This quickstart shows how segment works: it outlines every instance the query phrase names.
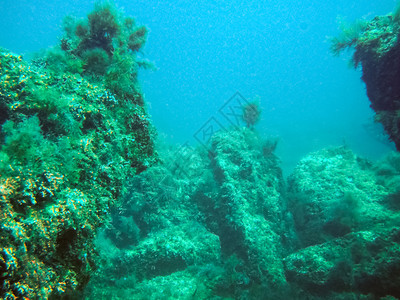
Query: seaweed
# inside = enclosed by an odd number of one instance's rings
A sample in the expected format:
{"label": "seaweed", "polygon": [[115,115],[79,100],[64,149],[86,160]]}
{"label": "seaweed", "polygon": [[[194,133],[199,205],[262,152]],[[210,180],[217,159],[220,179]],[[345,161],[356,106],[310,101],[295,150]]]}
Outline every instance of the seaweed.
{"label": "seaweed", "polygon": [[84,49],[101,48],[105,50],[108,55],[112,55],[112,51],[114,51],[114,48],[112,44],[114,38],[120,34],[121,30],[119,22],[119,18],[118,13],[115,6],[109,2],[99,2],[95,4],[95,10],[88,15],[88,21],[89,29],[88,34],[84,35],[80,35],[84,37],[81,42],[83,50]]}
{"label": "seaweed", "polygon": [[106,85],[112,92],[137,104],[144,105],[137,80],[137,74],[140,67],[148,68],[153,66],[145,61],[140,61],[137,57],[137,53],[145,44],[148,32],[146,26],[137,26],[133,18],[127,17],[111,1],[101,1],[96,3],[94,9],[86,19],[79,19],[72,16],[65,17],[63,23],[64,34],[60,41],[60,45],[50,50],[44,55],[35,59],[37,64],[41,64],[54,73],[66,73],[79,74],[83,77]]}
{"label": "seaweed", "polygon": [[86,50],[82,55],[82,57],[84,61],[84,64],[85,72],[91,73],[94,75],[104,75],[110,63],[110,58],[106,51],[101,48],[92,48],[94,49]]}
{"label": "seaweed", "polygon": [[363,20],[358,20],[353,23],[347,23],[343,21],[340,21],[340,31],[341,31],[340,35],[336,37],[330,38],[331,46],[331,51],[336,57],[344,50],[356,46],[357,43],[360,36],[366,28],[367,22]]}
{"label": "seaweed", "polygon": [[128,46],[129,49],[133,51],[137,51],[140,49],[141,49],[145,42],[147,37],[147,31],[146,27],[142,26],[138,28],[135,31],[129,35]]}
{"label": "seaweed", "polygon": [[252,102],[247,104],[243,106],[242,111],[242,118],[244,122],[245,122],[247,127],[252,128],[253,128],[255,124],[259,121],[261,112],[259,104],[259,101],[254,101]]}

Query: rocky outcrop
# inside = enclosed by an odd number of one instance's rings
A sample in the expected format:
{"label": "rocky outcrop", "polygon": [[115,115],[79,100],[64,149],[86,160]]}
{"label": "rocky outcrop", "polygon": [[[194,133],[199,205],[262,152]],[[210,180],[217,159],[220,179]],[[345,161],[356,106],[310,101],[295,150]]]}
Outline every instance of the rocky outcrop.
{"label": "rocky outcrop", "polygon": [[400,294],[400,227],[396,226],[391,228],[379,229],[371,231],[358,231],[322,244],[311,246],[293,253],[284,259],[287,280],[296,284],[313,295],[326,299],[336,299],[347,296],[350,300],[353,294],[373,295],[377,297],[383,297],[389,294],[397,298]]}
{"label": "rocky outcrop", "polygon": [[301,160],[289,180],[289,191],[288,195],[289,207],[294,217],[295,226],[300,242],[300,249],[285,257],[284,261],[286,278],[290,283],[300,287],[299,300],[307,296],[313,299],[351,299],[356,295],[363,295],[367,297],[400,296],[398,285],[400,278],[400,266],[398,257],[400,249],[400,209],[395,203],[400,203],[398,179],[400,172],[399,155],[394,153],[378,164],[374,165],[364,159],[358,157],[347,148],[333,148],[312,153]]}
{"label": "rocky outcrop", "polygon": [[382,204],[389,193],[386,187],[378,183],[378,179],[372,166],[367,160],[357,157],[351,150],[344,148],[332,148],[310,154],[301,160],[289,178],[288,195],[289,206],[294,218],[296,228],[299,238],[302,247],[319,244],[361,229],[365,230],[380,224],[386,224],[398,216]]}
{"label": "rocky outcrop", "polygon": [[376,112],[376,121],[381,123],[398,150],[400,150],[400,45],[398,40],[399,36],[400,22],[400,9],[398,8],[394,13],[384,16],[378,16],[368,22],[358,22],[350,26],[343,28],[343,32],[339,37],[332,39],[332,49],[335,54],[340,53],[343,49],[350,48],[354,49],[353,62],[355,66],[361,65],[362,69],[362,80],[366,83],[367,94],[370,101],[372,109]]}

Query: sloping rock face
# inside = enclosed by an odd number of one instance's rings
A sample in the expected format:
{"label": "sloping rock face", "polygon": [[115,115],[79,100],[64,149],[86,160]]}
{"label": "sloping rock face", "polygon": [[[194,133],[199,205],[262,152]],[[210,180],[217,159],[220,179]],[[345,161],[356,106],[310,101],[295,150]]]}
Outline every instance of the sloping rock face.
{"label": "sloping rock face", "polygon": [[361,63],[363,72],[362,79],[366,83],[367,94],[371,102],[371,107],[376,111],[376,120],[382,123],[391,140],[395,143],[397,150],[400,150],[400,50],[400,46],[398,42],[398,34],[400,27],[399,20],[390,16],[377,17],[369,23],[365,31],[357,44],[355,55]]}
{"label": "sloping rock face", "polygon": [[400,226],[390,228],[371,231],[361,231],[349,234],[343,237],[318,245],[308,247],[290,255],[284,259],[287,277],[289,281],[297,284],[313,294],[322,298],[335,299],[348,297],[344,299],[353,299],[355,293],[379,297],[390,295],[397,297],[400,295]]}

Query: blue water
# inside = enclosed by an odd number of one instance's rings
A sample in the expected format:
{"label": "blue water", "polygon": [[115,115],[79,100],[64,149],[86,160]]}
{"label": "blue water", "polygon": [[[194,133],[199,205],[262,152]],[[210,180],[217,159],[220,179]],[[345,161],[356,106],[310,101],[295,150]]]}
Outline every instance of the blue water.
{"label": "blue water", "polygon": [[[371,124],[373,114],[360,77],[362,73],[348,67],[348,56],[332,57],[327,37],[339,34],[337,17],[341,16],[350,21],[361,18],[372,19],[375,15],[388,14],[396,4],[395,0],[374,1],[350,1],[338,0],[331,4],[313,1],[216,1],[128,1],[116,1],[118,7],[123,7],[126,15],[134,16],[138,24],[146,25],[150,31],[146,45],[140,56],[156,63],[158,71],[141,71],[140,79],[152,119],[161,137],[170,142],[196,144],[193,134],[212,117],[226,127],[228,123],[218,111],[237,90],[249,101],[259,96],[262,109],[261,121],[256,126],[256,130],[263,135],[280,137],[277,153],[281,159],[284,172],[288,174],[300,158],[311,151],[332,145],[347,145],[357,153],[372,159],[379,158],[394,146],[382,143],[363,128],[364,124]],[[63,16],[70,14],[83,17],[93,8],[93,1],[62,0],[54,1],[0,0],[0,45],[14,52],[26,54],[57,44],[61,33],[61,24]]]}

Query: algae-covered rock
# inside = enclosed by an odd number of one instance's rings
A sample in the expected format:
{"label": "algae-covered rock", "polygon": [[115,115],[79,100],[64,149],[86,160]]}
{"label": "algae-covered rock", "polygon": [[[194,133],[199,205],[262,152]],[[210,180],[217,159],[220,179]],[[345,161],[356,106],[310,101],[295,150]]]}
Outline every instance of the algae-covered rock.
{"label": "algae-covered rock", "polygon": [[398,41],[400,26],[400,5],[394,13],[383,16],[378,16],[368,22],[358,22],[351,26],[344,27],[341,35],[336,38],[332,39],[332,49],[334,54],[338,54],[343,50],[347,48],[354,49],[353,61],[355,66],[361,65],[363,74],[362,78],[366,85],[367,93],[372,107],[376,113],[376,121],[381,123],[398,150],[400,150],[400,65],[400,45]]}
{"label": "algae-covered rock", "polygon": [[400,230],[398,226],[390,228],[371,231],[363,231],[355,232],[329,242],[305,248],[290,255],[284,259],[287,279],[313,294],[325,299],[339,299],[331,293],[344,293],[348,292],[359,293],[366,295],[370,294],[381,297],[387,295],[398,297],[400,293]]}
{"label": "algae-covered rock", "polygon": [[[211,148],[206,150],[202,147],[194,148],[183,146],[178,150],[186,159],[180,158],[172,163],[174,156],[168,151],[160,158],[166,164],[150,168],[134,178],[127,185],[128,190],[118,211],[113,213],[133,220],[139,230],[137,242],[130,239],[123,245],[115,235],[122,237],[125,230],[120,221],[112,222],[98,243],[105,245],[99,249],[114,249],[90,284],[87,293],[94,294],[104,291],[129,287],[132,294],[139,299],[150,299],[178,297],[182,299],[227,299],[267,299],[278,298],[288,292],[285,279],[282,258],[287,251],[283,245],[293,231],[284,217],[286,206],[281,194],[284,186],[278,160],[271,151],[271,142],[264,142],[252,129],[245,128],[218,133],[213,137]],[[108,282],[108,288],[104,289],[104,282]]]}
{"label": "algae-covered rock", "polygon": [[[221,268],[221,248],[219,236],[209,231],[203,223],[203,216],[195,202],[196,195],[206,184],[210,172],[207,168],[207,158],[199,154],[205,151],[182,148],[179,150],[191,155],[188,163],[177,166],[169,160],[171,154],[167,152],[162,158],[165,164],[152,167],[129,180],[126,185],[127,191],[118,207],[112,211],[112,221],[102,235],[99,236],[98,247],[100,253],[104,253],[104,262],[100,270],[90,283],[85,295],[91,296],[100,293],[124,295],[134,294],[138,299],[156,299],[162,295],[169,297],[176,295],[189,299],[192,294],[212,294],[212,287],[207,287],[200,293],[200,285],[204,284],[202,276],[196,273],[198,268],[211,270]],[[118,291],[127,286],[131,291],[127,294]],[[127,221],[130,225],[135,230],[127,230]]]}
{"label": "algae-covered rock", "polygon": [[211,263],[220,264],[220,254],[221,256],[219,237],[207,231],[204,227],[199,224],[188,222],[149,234],[146,238],[142,239],[138,245],[130,250],[127,250],[122,258],[119,267],[121,273],[126,272],[130,274],[134,274],[138,280],[149,279],[159,276],[165,276],[185,269],[189,266],[198,265],[203,265]]}
{"label": "algae-covered rock", "polygon": [[213,172],[219,185],[219,191],[214,203],[220,218],[218,233],[221,238],[221,246],[225,255],[235,254],[239,258],[246,261],[247,275],[250,281],[260,282],[268,287],[283,287],[285,283],[281,258],[282,249],[281,234],[284,229],[283,215],[284,207],[281,196],[283,185],[281,171],[277,164],[278,160],[271,152],[264,156],[263,146],[256,133],[247,128],[225,132],[219,132],[213,138],[211,147]]}
{"label": "algae-covered rock", "polygon": [[140,282],[132,282],[132,277],[125,277],[114,281],[112,285],[106,287],[100,283],[98,287],[91,289],[90,284],[89,286],[87,299],[107,298],[114,299],[137,299],[141,300],[176,299],[230,299],[226,297],[216,295],[215,289],[221,279],[225,275],[223,268],[210,264],[202,267],[194,267],[167,275],[154,277],[154,278]]}
{"label": "algae-covered rock", "polygon": [[399,234],[400,215],[398,191],[398,153],[393,153],[375,165],[358,157],[348,149],[341,147],[318,151],[307,156],[301,160],[289,179],[288,201],[290,210],[293,214],[297,233],[299,237],[301,248],[284,258],[286,278],[292,286],[298,284],[301,297],[312,297],[309,299],[354,299],[360,295],[365,299],[374,299],[388,295],[399,297],[398,283],[400,279],[399,256],[400,245]]}
{"label": "algae-covered rock", "polygon": [[359,158],[350,150],[342,147],[323,150],[310,154],[301,160],[289,179],[289,187],[288,199],[298,235],[303,246],[315,245],[337,237],[343,236],[351,232],[374,227],[378,225],[384,226],[400,216],[384,206],[390,191],[378,182],[373,166],[367,160]]}
{"label": "algae-covered rock", "polygon": [[[85,58],[71,52],[62,54],[65,60],[51,59],[49,53],[44,58],[28,63],[20,56],[1,50],[0,55],[0,233],[0,275],[1,279],[0,298],[11,299],[61,297],[84,287],[96,266],[97,256],[93,242],[96,234],[96,228],[105,222],[111,208],[121,195],[124,181],[155,163],[156,157],[153,145],[152,126],[147,116],[140,92],[137,88],[129,94],[117,93],[103,81],[77,67],[70,67],[74,62]],[[135,73],[129,72],[133,84],[137,84]],[[72,50],[65,48],[56,50],[60,53]],[[130,58],[135,62],[135,55]]]}

